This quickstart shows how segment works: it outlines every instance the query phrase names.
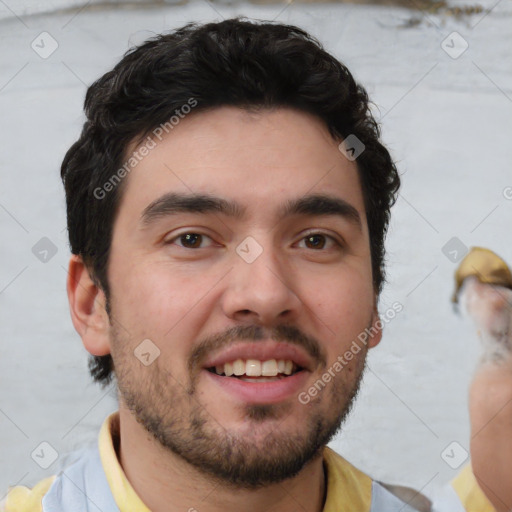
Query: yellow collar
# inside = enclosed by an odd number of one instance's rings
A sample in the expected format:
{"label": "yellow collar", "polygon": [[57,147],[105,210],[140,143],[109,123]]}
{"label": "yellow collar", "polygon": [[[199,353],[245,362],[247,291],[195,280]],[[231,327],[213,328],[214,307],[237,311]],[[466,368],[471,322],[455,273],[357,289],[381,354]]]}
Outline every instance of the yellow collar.
{"label": "yellow collar", "polygon": [[98,442],[101,461],[106,475],[107,480],[115,501],[121,512],[151,512],[141,500],[138,496],[129,482],[119,462],[116,451],[119,446],[119,413],[115,412],[106,418],[100,430]]}
{"label": "yellow collar", "polygon": [[[326,500],[323,512],[338,512],[342,510],[346,512],[369,512],[371,504],[371,492],[372,482],[370,478],[353,466],[330,448],[326,447],[324,451],[324,465],[326,469],[327,481],[327,487]],[[99,451],[106,477],[115,501],[121,512],[151,512],[135,492],[128,480],[118,460],[116,449],[119,445],[119,413],[115,412],[105,419],[99,434]]]}
{"label": "yellow collar", "polygon": [[342,457],[331,449],[326,447],[323,454],[327,477],[327,494],[323,512],[370,512],[372,496],[372,479],[352,465]]}
{"label": "yellow collar", "polygon": [[466,511],[470,512],[495,512],[494,508],[481,489],[478,484],[472,470],[471,464],[466,465],[452,482],[452,486],[459,498]]}

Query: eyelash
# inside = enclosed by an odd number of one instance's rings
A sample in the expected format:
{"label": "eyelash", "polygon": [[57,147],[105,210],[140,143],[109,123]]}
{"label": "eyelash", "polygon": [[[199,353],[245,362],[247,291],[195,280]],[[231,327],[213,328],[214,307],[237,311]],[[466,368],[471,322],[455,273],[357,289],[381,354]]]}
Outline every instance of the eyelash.
{"label": "eyelash", "polygon": [[[205,238],[207,238],[213,241],[210,236],[201,233],[192,231],[189,231],[179,234],[165,243],[169,245],[170,245],[174,244],[176,240],[179,240],[187,235],[196,235]],[[185,249],[191,249],[188,247],[184,247],[186,246],[175,244]]]}
{"label": "eyelash", "polygon": [[[335,237],[323,232],[312,231],[302,236],[299,241],[301,242],[309,238],[316,236],[321,236],[332,243],[335,247],[339,249],[343,247],[342,243],[335,238]],[[199,232],[189,231],[187,232],[181,233],[166,242],[165,241],[166,245],[174,245],[176,241],[187,235],[195,235],[212,240],[212,238],[206,235]],[[201,247],[195,248],[185,247],[184,245],[176,244],[177,246],[182,248],[191,250],[204,248],[206,247]],[[320,252],[327,249],[312,249],[311,250]]]}
{"label": "eyelash", "polygon": [[[300,240],[301,242],[307,239],[312,237],[321,236],[325,238],[328,241],[332,242],[334,248],[341,249],[342,245],[335,237],[323,232],[312,231],[302,236]],[[323,248],[320,250],[324,250]],[[312,249],[310,250],[314,250],[316,249]],[[324,249],[327,250],[329,249]]]}

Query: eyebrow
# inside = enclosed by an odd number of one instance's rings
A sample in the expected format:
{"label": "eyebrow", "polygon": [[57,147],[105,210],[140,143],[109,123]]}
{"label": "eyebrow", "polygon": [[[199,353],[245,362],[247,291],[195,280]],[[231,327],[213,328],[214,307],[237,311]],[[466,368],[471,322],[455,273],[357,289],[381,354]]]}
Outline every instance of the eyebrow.
{"label": "eyebrow", "polygon": [[185,213],[221,213],[234,218],[242,218],[245,210],[237,202],[205,194],[197,194],[167,193],[154,201],[145,208],[141,216],[141,223],[145,227],[160,219],[174,214]]}
{"label": "eyebrow", "polygon": [[[242,219],[247,209],[235,201],[206,194],[167,193],[154,201],[145,208],[141,215],[141,223],[144,228],[163,218],[181,213],[198,213],[202,214],[213,213],[220,213],[233,218]],[[356,208],[343,199],[325,194],[314,194],[288,201],[279,211],[279,218],[296,215],[325,216],[335,215],[344,218],[362,230],[362,224],[360,214]]]}
{"label": "eyebrow", "polygon": [[302,197],[295,200],[288,201],[281,213],[282,217],[294,215],[300,215],[323,216],[335,215],[344,218],[356,226],[361,232],[362,228],[361,217],[357,209],[349,203],[343,199],[325,194],[315,194]]}

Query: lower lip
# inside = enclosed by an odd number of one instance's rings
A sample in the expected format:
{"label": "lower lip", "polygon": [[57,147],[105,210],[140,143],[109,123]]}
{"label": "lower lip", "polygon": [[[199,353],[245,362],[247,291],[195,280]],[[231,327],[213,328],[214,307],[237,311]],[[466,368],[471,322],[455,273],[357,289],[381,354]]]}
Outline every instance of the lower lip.
{"label": "lower lip", "polygon": [[269,404],[281,402],[292,397],[297,396],[301,389],[304,389],[309,372],[302,370],[290,376],[269,382],[249,382],[231,377],[220,376],[207,370],[203,370],[209,379],[225,391],[241,401],[248,403]]}

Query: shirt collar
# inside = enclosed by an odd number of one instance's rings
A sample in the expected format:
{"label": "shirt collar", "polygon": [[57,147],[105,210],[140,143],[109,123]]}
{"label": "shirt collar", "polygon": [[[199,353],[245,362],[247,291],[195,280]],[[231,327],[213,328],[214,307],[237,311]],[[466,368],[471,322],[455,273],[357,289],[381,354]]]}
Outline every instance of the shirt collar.
{"label": "shirt collar", "polygon": [[[355,511],[362,512],[370,512],[372,482],[370,478],[353,466],[330,448],[326,447],[323,453],[323,458],[327,481],[327,488],[326,499],[323,512]],[[118,460],[119,444],[119,412],[115,412],[106,418],[101,428],[98,441],[100,456],[107,480],[115,501],[121,512],[151,512],[138,496],[129,482]]]}
{"label": "shirt collar", "polygon": [[100,430],[98,441],[100,456],[107,480],[115,501],[119,508],[120,512],[151,512],[138,496],[129,482],[118,460],[119,440],[119,412],[115,412],[106,418]]}

